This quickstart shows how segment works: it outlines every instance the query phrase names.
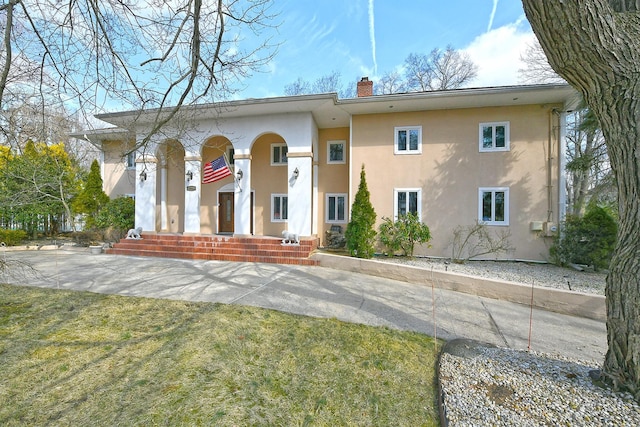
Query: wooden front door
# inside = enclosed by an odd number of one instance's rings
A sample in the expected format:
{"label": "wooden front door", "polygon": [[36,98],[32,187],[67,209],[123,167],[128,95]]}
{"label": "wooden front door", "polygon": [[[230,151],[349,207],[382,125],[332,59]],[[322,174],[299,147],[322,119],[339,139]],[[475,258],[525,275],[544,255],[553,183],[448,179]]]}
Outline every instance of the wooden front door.
{"label": "wooden front door", "polygon": [[220,192],[218,198],[218,233],[234,233],[234,192]]}

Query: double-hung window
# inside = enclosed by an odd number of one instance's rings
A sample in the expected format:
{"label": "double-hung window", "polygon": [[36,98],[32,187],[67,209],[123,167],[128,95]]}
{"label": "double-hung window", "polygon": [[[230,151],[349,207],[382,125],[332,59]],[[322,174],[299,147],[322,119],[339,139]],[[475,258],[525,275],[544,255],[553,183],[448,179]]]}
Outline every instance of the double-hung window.
{"label": "double-hung window", "polygon": [[285,194],[272,194],[271,197],[272,204],[271,213],[271,222],[285,222],[288,218],[288,196]]}
{"label": "double-hung window", "polygon": [[505,151],[510,151],[510,137],[509,122],[494,122],[492,123],[481,123],[479,126],[479,152]]}
{"label": "double-hung window", "polygon": [[398,189],[394,189],[394,217],[397,219],[402,216],[412,213],[417,215],[420,220],[421,216],[421,189],[417,188],[400,188]]}
{"label": "double-hung window", "polygon": [[346,194],[326,194],[326,223],[346,223]]}
{"label": "double-hung window", "polygon": [[287,158],[288,149],[286,144],[282,143],[278,143],[276,144],[271,144],[271,165],[286,165],[288,161]]}
{"label": "double-hung window", "polygon": [[411,126],[409,127],[395,127],[394,130],[395,135],[394,140],[394,154],[420,154],[422,151],[422,130],[421,126]]}
{"label": "double-hung window", "polygon": [[327,148],[327,164],[345,164],[345,141],[328,141]]}
{"label": "double-hung window", "polygon": [[479,189],[478,221],[487,225],[509,225],[509,187],[487,187]]}

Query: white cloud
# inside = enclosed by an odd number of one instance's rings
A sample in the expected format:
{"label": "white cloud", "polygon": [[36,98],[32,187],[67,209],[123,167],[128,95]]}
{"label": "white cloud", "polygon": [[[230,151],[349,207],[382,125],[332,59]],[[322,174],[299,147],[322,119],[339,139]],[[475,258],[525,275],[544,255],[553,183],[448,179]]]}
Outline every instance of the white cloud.
{"label": "white cloud", "polygon": [[529,28],[523,28],[526,21],[522,18],[515,22],[489,31],[475,38],[467,47],[463,49],[478,66],[478,77],[470,84],[475,87],[509,85],[518,84],[518,71],[522,66],[520,59],[526,48],[536,37]]}

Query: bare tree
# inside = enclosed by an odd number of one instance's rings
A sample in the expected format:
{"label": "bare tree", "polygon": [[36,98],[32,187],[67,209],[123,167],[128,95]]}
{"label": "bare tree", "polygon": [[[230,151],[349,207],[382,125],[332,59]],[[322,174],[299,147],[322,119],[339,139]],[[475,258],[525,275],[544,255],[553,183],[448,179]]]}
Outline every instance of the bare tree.
{"label": "bare tree", "polygon": [[467,54],[461,52],[456,50],[451,46],[447,46],[446,50],[434,49],[428,55],[411,53],[405,60],[405,69],[406,85],[409,91],[424,91],[454,89],[459,88],[473,80],[477,75],[477,67]]}
{"label": "bare tree", "polygon": [[543,49],[536,38],[531,44],[528,44],[524,54],[519,57],[524,66],[518,70],[519,79],[522,83],[529,84],[551,84],[566,83],[564,79],[557,74],[549,64]]}
{"label": "bare tree", "polygon": [[338,93],[339,97],[344,98],[353,97],[354,89],[343,89],[343,85],[340,72],[335,70],[330,73],[321,76],[312,82],[307,81],[300,77],[297,80],[290,84],[285,85],[284,90],[284,94],[288,96],[311,94],[329,93],[333,92]]}
{"label": "bare tree", "polygon": [[615,187],[612,188],[613,180],[604,137],[595,117],[591,111],[584,106],[571,114],[567,134],[566,158],[568,204],[572,214],[581,216],[589,200],[606,200],[610,194],[615,194]]}
{"label": "bare tree", "polygon": [[288,96],[293,96],[298,95],[307,94],[311,93],[311,86],[309,82],[299,77],[296,81],[290,84],[285,85],[284,90],[284,94]]}
{"label": "bare tree", "polygon": [[200,0],[146,0],[135,2],[124,0],[65,0],[58,2],[51,0],[9,0],[0,6],[3,17],[2,63],[0,67],[0,102],[4,108],[8,85],[35,88],[35,93],[42,93],[46,87],[53,87],[69,102],[73,102],[82,110],[96,113],[115,104],[155,113],[155,126],[142,142],[146,143],[152,135],[173,118],[183,106],[204,101],[222,100],[232,92],[235,84],[267,62],[273,53],[270,39],[262,37],[261,31],[272,22],[273,16],[269,14],[270,0],[218,0],[207,2]]}
{"label": "bare tree", "polygon": [[407,91],[406,84],[401,74],[397,71],[392,71],[385,74],[380,78],[379,83],[374,89],[376,92],[376,94],[390,94],[406,92]]}
{"label": "bare tree", "polygon": [[640,197],[640,115],[640,85],[637,80],[640,73],[640,3],[636,0],[523,0],[525,13],[553,69],[580,92],[599,123],[604,135],[618,191],[619,226],[617,243],[606,280],[607,328],[608,349],[603,366],[604,377],[616,388],[630,391],[640,401]]}

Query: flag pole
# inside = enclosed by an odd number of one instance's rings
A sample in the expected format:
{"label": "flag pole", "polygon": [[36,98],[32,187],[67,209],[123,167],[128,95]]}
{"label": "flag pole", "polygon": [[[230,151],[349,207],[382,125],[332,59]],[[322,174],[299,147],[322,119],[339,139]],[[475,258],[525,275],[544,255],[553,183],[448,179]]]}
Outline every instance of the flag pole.
{"label": "flag pole", "polygon": [[226,151],[223,152],[223,157],[226,165],[232,173],[234,181],[237,185],[238,189],[238,192],[242,192],[242,189],[235,173],[235,166],[233,171],[231,170],[230,163],[228,160],[226,153]]}

